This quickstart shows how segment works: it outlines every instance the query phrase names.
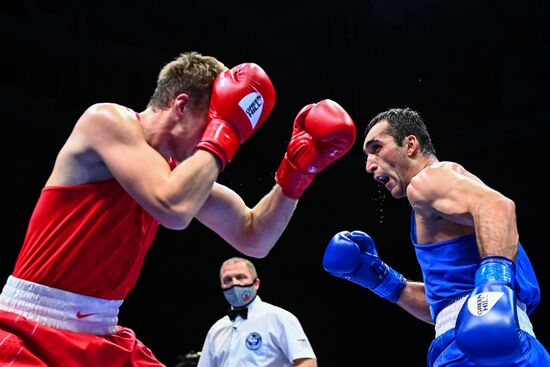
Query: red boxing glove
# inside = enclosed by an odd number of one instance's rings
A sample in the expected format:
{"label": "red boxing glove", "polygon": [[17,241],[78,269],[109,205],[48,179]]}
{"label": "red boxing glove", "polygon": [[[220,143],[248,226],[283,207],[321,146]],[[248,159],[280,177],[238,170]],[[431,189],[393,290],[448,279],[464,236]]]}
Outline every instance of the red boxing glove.
{"label": "red boxing glove", "polygon": [[261,67],[253,63],[243,63],[221,73],[214,81],[209,110],[209,122],[197,147],[211,152],[219,158],[222,171],[227,163],[231,161],[241,143],[245,142],[264,122],[272,111],[276,97],[274,88],[268,76]]}
{"label": "red boxing glove", "polygon": [[306,188],[310,185],[316,174],[338,159],[352,148],[356,136],[356,129],[353,121],[346,111],[338,104],[331,100],[325,99],[316,104],[310,104],[304,107],[298,114],[294,122],[292,135],[285,155],[276,173],[275,180],[281,187],[284,194],[293,199],[298,199],[303,193]]}

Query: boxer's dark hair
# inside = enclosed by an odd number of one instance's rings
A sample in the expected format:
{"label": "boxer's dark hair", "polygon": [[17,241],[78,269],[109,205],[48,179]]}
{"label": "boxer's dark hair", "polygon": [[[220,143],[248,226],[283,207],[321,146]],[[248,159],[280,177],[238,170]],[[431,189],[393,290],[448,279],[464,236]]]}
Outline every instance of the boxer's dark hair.
{"label": "boxer's dark hair", "polygon": [[365,130],[365,137],[373,126],[384,120],[388,122],[389,129],[388,133],[393,136],[396,142],[400,147],[403,144],[405,137],[409,135],[414,135],[420,143],[422,153],[427,154],[437,155],[424,121],[419,113],[407,107],[404,108],[393,108],[378,114],[370,121]]}

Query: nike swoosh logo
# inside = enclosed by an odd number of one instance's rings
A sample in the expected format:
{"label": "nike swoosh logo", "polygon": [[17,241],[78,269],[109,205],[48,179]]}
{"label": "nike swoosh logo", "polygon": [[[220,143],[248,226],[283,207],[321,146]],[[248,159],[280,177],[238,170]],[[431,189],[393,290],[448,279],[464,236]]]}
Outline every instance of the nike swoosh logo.
{"label": "nike swoosh logo", "polygon": [[85,318],[96,314],[97,313],[82,314],[79,310],[76,314],[76,317],[79,319]]}

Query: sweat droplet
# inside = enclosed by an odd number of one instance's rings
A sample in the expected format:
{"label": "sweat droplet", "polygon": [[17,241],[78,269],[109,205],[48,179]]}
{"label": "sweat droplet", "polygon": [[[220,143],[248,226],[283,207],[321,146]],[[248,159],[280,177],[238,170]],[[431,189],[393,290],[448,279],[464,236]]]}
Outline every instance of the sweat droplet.
{"label": "sweat droplet", "polygon": [[378,191],[373,198],[374,203],[375,205],[375,209],[377,213],[379,216],[379,223],[382,224],[384,219],[383,206],[385,198],[385,190],[384,192],[380,186],[379,185],[378,190]]}

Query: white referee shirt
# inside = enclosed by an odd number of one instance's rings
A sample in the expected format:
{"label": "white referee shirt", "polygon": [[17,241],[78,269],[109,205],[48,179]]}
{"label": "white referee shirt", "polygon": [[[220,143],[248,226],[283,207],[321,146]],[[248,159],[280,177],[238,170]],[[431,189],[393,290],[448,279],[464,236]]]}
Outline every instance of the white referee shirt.
{"label": "white referee shirt", "polygon": [[262,301],[258,295],[248,306],[248,316],[246,321],[239,316],[232,322],[227,315],[217,321],[209,330],[204,343],[197,367],[246,367],[250,366],[273,367],[290,367],[295,359],[316,357],[299,321],[293,314],[281,308]]}

